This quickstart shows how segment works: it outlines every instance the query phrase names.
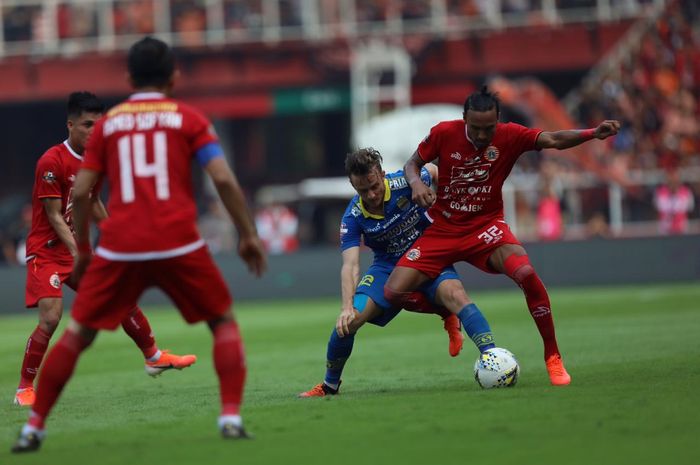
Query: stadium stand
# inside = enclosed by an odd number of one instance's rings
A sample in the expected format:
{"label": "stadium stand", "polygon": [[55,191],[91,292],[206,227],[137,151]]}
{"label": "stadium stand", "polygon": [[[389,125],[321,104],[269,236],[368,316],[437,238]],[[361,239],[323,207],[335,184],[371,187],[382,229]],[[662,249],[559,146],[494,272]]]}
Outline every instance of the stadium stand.
{"label": "stadium stand", "polygon": [[[27,191],[33,159],[57,133],[28,135],[9,115],[51,106],[56,121],[57,102],[77,86],[88,87],[109,102],[124,96],[128,88],[120,71],[125,47],[142,34],[154,33],[177,46],[183,81],[178,93],[183,99],[206,109],[217,122],[237,159],[251,167],[240,178],[251,197],[266,184],[299,183],[306,172],[315,176],[342,176],[342,164],[333,156],[350,148],[350,70],[357,47],[374,40],[401,47],[409,54],[413,68],[410,95],[411,104],[461,104],[467,92],[486,79],[498,87],[507,104],[507,118],[544,127],[583,127],[608,116],[624,120],[623,132],[610,144],[600,144],[588,153],[572,152],[547,167],[548,192],[558,195],[564,223],[563,238],[587,237],[591,223],[602,222],[616,235],[648,234],[657,232],[653,189],[665,180],[664,168],[681,167],[680,178],[695,192],[700,184],[700,134],[698,116],[700,85],[699,5],[691,0],[418,0],[403,1],[187,0],[105,0],[53,2],[9,0],[2,2],[0,48],[0,112],[12,137],[7,150],[19,175],[2,180],[1,198]],[[543,165],[553,157],[546,153],[528,155],[516,166],[511,207],[523,238],[535,238]],[[313,207],[293,205],[301,211],[300,220],[324,229],[334,222],[333,206]],[[281,132],[292,139],[283,152],[273,142]],[[331,233],[310,234],[302,245],[330,239]],[[698,231],[697,206],[690,214],[689,232]],[[285,156],[295,168],[280,169]]]}

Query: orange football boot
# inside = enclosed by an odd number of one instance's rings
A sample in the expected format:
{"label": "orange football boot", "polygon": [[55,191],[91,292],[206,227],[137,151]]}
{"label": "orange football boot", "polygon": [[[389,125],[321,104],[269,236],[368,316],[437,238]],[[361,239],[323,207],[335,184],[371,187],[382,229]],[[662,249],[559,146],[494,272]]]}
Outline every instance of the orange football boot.
{"label": "orange football boot", "polygon": [[153,362],[147,361],[145,363],[145,369],[148,375],[154,377],[159,375],[164,371],[171,369],[176,369],[181,370],[190,366],[196,362],[197,358],[195,355],[186,355],[180,356],[172,353],[168,350],[163,350],[158,360]]}
{"label": "orange football boot", "polygon": [[338,389],[334,389],[322,382],[318,384],[308,391],[303,392],[298,395],[299,398],[324,397],[330,395],[337,395],[339,391],[340,383],[339,384]]}
{"label": "orange football boot", "polygon": [[35,403],[36,395],[35,389],[32,387],[26,387],[28,388],[18,389],[14,398],[14,404],[21,406],[31,406]]}
{"label": "orange football boot", "polygon": [[451,314],[443,319],[443,325],[449,336],[449,353],[452,357],[456,357],[462,350],[465,337],[461,330],[461,323],[458,317],[455,314]]}
{"label": "orange football boot", "polygon": [[566,370],[563,364],[560,354],[554,354],[546,359],[546,366],[550,379],[552,385],[559,386],[564,386],[570,384],[571,380],[571,377]]}

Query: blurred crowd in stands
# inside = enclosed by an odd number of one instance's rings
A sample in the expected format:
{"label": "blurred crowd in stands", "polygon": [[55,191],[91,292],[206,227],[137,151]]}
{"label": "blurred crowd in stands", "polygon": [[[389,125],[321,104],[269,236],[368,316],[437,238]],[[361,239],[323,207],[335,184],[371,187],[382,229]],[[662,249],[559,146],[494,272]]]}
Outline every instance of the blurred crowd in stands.
{"label": "blurred crowd in stands", "polygon": [[[623,124],[620,134],[605,144],[600,156],[608,159],[610,168],[623,173],[660,171],[665,173],[665,180],[642,195],[631,191],[629,196],[633,210],[635,199],[646,211],[657,215],[658,233],[667,234],[688,232],[688,218],[698,217],[693,194],[700,189],[700,177],[684,185],[681,175],[689,169],[700,169],[700,0],[676,0],[671,2],[663,15],[645,31],[640,41],[629,46],[629,52],[604,75],[600,84],[584,89],[574,117],[582,127],[593,127],[605,119],[619,119]],[[518,169],[527,172],[529,168],[539,172],[541,182],[533,199],[516,199],[519,220],[533,231],[532,236],[545,240],[559,240],[564,232],[563,224],[567,206],[560,187],[562,169],[539,155],[534,163],[526,157]],[[13,208],[4,198],[0,214],[0,243],[3,252],[0,261],[11,264],[22,263],[22,245],[31,221],[31,209],[24,199]],[[269,250],[285,252],[297,250],[297,231],[305,227],[290,208],[277,205],[259,211],[257,224],[264,234],[269,234]],[[115,0],[113,14],[115,32],[122,34],[142,34],[156,30],[158,0]],[[397,14],[407,19],[422,18],[429,14],[430,0],[384,1],[355,0],[357,22],[382,21]],[[4,40],[18,41],[41,37],[44,19],[40,7],[30,5],[3,7]],[[94,6],[86,3],[59,3],[57,33],[61,38],[85,37],[96,34],[97,14]],[[206,2],[202,0],[168,0],[174,30],[188,35],[190,44],[198,45],[199,34],[207,25]],[[223,0],[226,28],[248,30],[261,27],[265,20],[261,0]],[[230,251],[234,246],[229,222],[218,205],[211,204],[203,208],[202,231],[213,251]],[[610,237],[610,212],[606,211],[608,191],[591,194],[587,200],[593,206],[580,221],[586,224],[585,236]],[[461,15],[485,15],[493,3],[486,0],[445,0],[448,12]],[[281,25],[300,25],[302,16],[301,0],[279,0],[279,20]],[[541,9],[541,0],[502,0],[500,6],[505,13],[534,12]],[[330,22],[341,15],[340,0],[319,0],[324,20]],[[556,0],[557,6],[563,8],[595,6],[596,0]],[[613,7],[626,4],[626,0],[609,0]]]}
{"label": "blurred crowd in stands", "polygon": [[[574,110],[574,118],[584,127],[593,127],[605,119],[616,119],[622,122],[620,134],[604,143],[591,145],[591,151],[602,174],[623,185],[625,199],[622,214],[625,219],[636,221],[657,220],[657,232],[661,234],[679,234],[689,232],[689,218],[698,218],[698,209],[694,201],[695,192],[700,192],[700,2],[693,0],[677,0],[669,4],[665,12],[643,32],[641,40],[628,44],[620,62],[615,62],[601,80],[582,90],[581,101]],[[565,194],[565,185],[572,180],[580,180],[583,174],[580,165],[572,164],[559,154],[548,159],[540,155],[525,157],[527,163],[516,169],[535,170],[540,174],[540,187],[537,197],[519,196],[516,206],[519,220],[541,240],[559,240],[564,232],[562,225],[564,216],[572,214],[572,202]],[[580,189],[574,203],[584,214],[578,220],[586,225],[582,237],[611,237],[610,191],[604,188]],[[645,185],[645,181],[658,175],[656,185]]]}
{"label": "blurred crowd in stands", "polygon": [[624,163],[626,169],[668,169],[693,166],[700,167],[700,20],[700,1],[684,0],[672,4],[664,15],[643,36],[638,48],[634,48],[618,68],[612,70],[600,85],[585,91],[577,116],[582,123],[589,126],[600,120],[612,118],[621,120],[623,124],[622,130],[611,142],[611,148]]}
{"label": "blurred crowd in stands", "polygon": [[[259,36],[263,24],[278,24],[281,28],[301,26],[305,15],[304,2],[300,0],[276,0],[276,7],[266,14],[265,0],[221,0],[220,5],[204,0],[112,0],[111,7],[113,33],[120,35],[153,33],[159,30],[156,23],[169,9],[171,24],[162,25],[181,35],[185,45],[197,45],[203,43],[205,31],[222,26],[229,31],[254,38]],[[20,5],[2,7],[4,40],[10,42],[42,40],[48,37],[63,39],[97,37],[103,5],[111,6],[100,2],[60,2],[51,7],[41,7],[39,0],[32,0]],[[462,18],[484,18],[488,21],[496,15],[522,16],[526,23],[540,23],[547,16],[552,20],[557,15],[543,14],[543,5],[554,5],[562,14],[580,8],[595,9],[598,0],[556,0],[552,2],[537,0],[444,0],[442,4],[448,18],[448,24],[455,25]],[[354,15],[356,23],[380,23],[399,18],[406,21],[430,23],[434,0],[354,0]],[[348,20],[349,11],[344,0],[317,0],[318,21],[322,24],[335,24]],[[612,9],[633,9],[654,0],[608,0]],[[207,7],[222,8],[224,19],[216,24],[208,24]]]}

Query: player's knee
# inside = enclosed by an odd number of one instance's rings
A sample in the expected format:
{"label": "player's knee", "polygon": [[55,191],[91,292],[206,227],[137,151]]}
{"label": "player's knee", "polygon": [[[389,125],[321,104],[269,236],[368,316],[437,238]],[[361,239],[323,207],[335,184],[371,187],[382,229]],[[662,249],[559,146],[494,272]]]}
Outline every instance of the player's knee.
{"label": "player's knee", "polygon": [[52,335],[57,328],[60,322],[62,314],[61,312],[42,312],[39,319],[39,326],[42,330],[48,334]]}
{"label": "player's knee", "polygon": [[506,259],[504,263],[505,271],[508,276],[520,285],[529,277],[535,274],[534,268],[531,264],[527,255],[520,255],[520,256],[513,254]]}
{"label": "player's knee", "polygon": [[230,308],[222,315],[213,319],[207,321],[207,324],[211,332],[214,333],[216,332],[217,328],[228,323],[236,321]]}
{"label": "player's knee", "polygon": [[67,327],[66,331],[74,334],[78,336],[83,344],[83,347],[86,348],[93,342],[97,334],[97,330],[84,326],[76,321],[71,319]]}
{"label": "player's knee", "polygon": [[454,309],[460,309],[472,302],[461,284],[458,280],[451,280],[456,282],[452,283],[446,281],[438,288],[437,297],[439,303],[451,310]]}
{"label": "player's knee", "polygon": [[56,330],[60,322],[60,318],[54,318],[48,317],[43,319],[39,322],[39,326],[43,332],[48,333],[46,334],[52,335]]}
{"label": "player's knee", "polygon": [[410,293],[404,292],[399,292],[385,285],[384,290],[384,298],[394,307],[403,308],[405,302],[410,295]]}

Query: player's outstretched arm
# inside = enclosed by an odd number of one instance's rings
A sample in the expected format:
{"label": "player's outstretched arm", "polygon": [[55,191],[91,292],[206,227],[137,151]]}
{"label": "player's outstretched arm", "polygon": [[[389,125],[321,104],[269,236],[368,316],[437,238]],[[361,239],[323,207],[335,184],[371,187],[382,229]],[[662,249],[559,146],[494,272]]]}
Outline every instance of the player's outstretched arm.
{"label": "player's outstretched arm", "polygon": [[573,147],[595,138],[602,140],[614,135],[620,130],[620,122],[616,120],[605,120],[595,128],[579,130],[564,130],[551,132],[545,131],[539,134],[536,144],[536,149],[552,148],[561,150]]}
{"label": "player's outstretched arm", "polygon": [[267,260],[263,245],[259,237],[251,215],[246,203],[245,198],[239,183],[224,157],[219,156],[206,163],[205,170],[212,180],[217,191],[239,234],[239,242],[238,251],[240,256],[246,263],[250,272],[259,277],[267,270]]}
{"label": "player's outstretched arm", "polygon": [[420,174],[421,169],[426,163],[420,156],[416,150],[414,153],[404,166],[404,174],[412,190],[412,200],[420,206],[424,208],[427,208],[433,204],[435,200],[435,195],[431,188],[425,185],[421,179]]}
{"label": "player's outstretched arm", "polygon": [[100,175],[97,171],[82,168],[78,172],[73,187],[73,211],[72,215],[76,245],[78,253],[75,260],[72,277],[73,283],[77,285],[85,271],[92,257],[90,241],[89,222],[92,206],[92,202],[90,196],[90,192],[99,179]]}
{"label": "player's outstretched arm", "polygon": [[356,318],[356,313],[353,304],[353,300],[356,288],[359,282],[360,272],[360,260],[359,247],[352,247],[342,251],[341,284],[341,293],[342,303],[341,312],[337,320],[336,327],[337,332],[340,337],[350,334],[349,325]]}
{"label": "player's outstretched arm", "polygon": [[62,202],[61,198],[43,198],[42,203],[49,222],[61,241],[66,245],[72,256],[76,257],[77,253],[76,243],[72,233],[62,214]]}

